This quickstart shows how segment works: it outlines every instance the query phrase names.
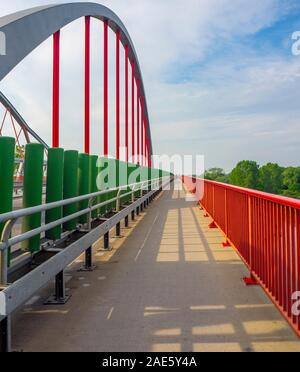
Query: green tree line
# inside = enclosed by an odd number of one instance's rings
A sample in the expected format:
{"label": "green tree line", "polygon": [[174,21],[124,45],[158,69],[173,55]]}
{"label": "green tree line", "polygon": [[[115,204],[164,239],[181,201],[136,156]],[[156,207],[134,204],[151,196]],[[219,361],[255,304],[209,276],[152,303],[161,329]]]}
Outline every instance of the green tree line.
{"label": "green tree line", "polygon": [[269,163],[260,167],[257,162],[253,161],[244,160],[239,162],[235,168],[228,174],[221,168],[211,168],[205,172],[205,178],[207,179],[230,184],[242,187],[254,189],[270,193],[296,198],[300,198],[300,167],[282,167],[275,163]]}

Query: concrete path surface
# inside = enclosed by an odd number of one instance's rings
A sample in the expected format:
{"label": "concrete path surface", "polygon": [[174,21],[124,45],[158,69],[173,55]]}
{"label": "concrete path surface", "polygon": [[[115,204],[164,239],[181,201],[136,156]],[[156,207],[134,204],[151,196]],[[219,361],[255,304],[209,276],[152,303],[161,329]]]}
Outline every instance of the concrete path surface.
{"label": "concrete path surface", "polygon": [[102,243],[95,245],[95,257],[98,269],[91,273],[77,273],[81,259],[69,267],[67,285],[72,295],[70,301],[63,307],[42,306],[43,302],[51,292],[50,288],[45,288],[26,304],[13,318],[13,349],[19,351],[146,351],[172,352],[229,351],[300,351],[300,342],[260,287],[245,287],[241,279],[248,274],[246,268],[233,250],[220,246],[224,238],[220,230],[208,230],[209,219],[205,218],[194,202],[188,202],[184,191],[175,189],[163,193],[137,221],[127,230],[122,230],[124,238],[112,241],[113,251],[104,254],[98,249]]}

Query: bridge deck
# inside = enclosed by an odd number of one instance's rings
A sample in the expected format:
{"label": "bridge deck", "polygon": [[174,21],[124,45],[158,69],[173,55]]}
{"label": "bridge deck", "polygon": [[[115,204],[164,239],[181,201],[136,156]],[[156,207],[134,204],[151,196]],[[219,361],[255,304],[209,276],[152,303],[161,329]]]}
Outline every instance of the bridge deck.
{"label": "bridge deck", "polygon": [[300,343],[287,324],[259,287],[245,287],[241,279],[248,273],[233,249],[221,248],[223,237],[220,231],[207,229],[208,221],[194,203],[187,202],[183,191],[172,190],[163,194],[135,224],[137,228],[125,231],[126,238],[113,241],[113,251],[109,253],[96,252],[97,270],[92,273],[77,273],[79,261],[69,268],[68,286],[72,293],[72,299],[63,307],[43,307],[42,302],[49,293],[49,287],[29,302],[16,316],[18,321],[13,323],[14,350],[37,351],[223,351],[300,351]]}

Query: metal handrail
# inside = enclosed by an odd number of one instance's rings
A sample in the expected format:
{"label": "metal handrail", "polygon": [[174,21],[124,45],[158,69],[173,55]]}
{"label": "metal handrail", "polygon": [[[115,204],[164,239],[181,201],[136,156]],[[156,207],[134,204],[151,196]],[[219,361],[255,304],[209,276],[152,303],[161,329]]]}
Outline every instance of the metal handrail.
{"label": "metal handrail", "polygon": [[[86,214],[113,202],[120,200],[129,195],[133,194],[137,191],[134,187],[137,185],[141,185],[140,190],[143,190],[145,184],[152,185],[160,179],[154,179],[156,180],[146,181],[130,185],[122,186],[117,188],[109,189],[96,193],[89,194],[78,197],[56,202],[20,210],[0,215],[0,222],[6,222],[2,235],[0,245],[0,251],[2,251],[25,240],[47,231],[62,224]],[[4,237],[11,236],[6,230],[12,230],[13,226],[17,221],[20,218],[34,214],[44,212],[56,208],[86,200],[93,201],[96,197],[115,191],[120,191],[127,189],[132,186],[133,190],[127,193],[110,199],[101,203],[94,205],[58,220],[44,225],[40,227],[4,241]],[[9,222],[15,221],[13,225]]]}
{"label": "metal handrail", "polygon": [[191,179],[197,182],[201,182],[221,187],[225,189],[234,191],[250,196],[259,198],[283,205],[298,209],[300,209],[300,201],[299,199],[283,196],[269,193],[257,190],[242,187],[209,180],[197,177],[183,176]]}
{"label": "metal handrail", "polygon": [[[116,201],[120,207],[122,199],[132,194],[133,201],[134,199],[134,195],[140,188],[141,192],[147,187],[155,185],[159,186],[159,181],[162,181],[165,177],[132,184],[105,190],[98,192],[85,195],[29,208],[18,210],[0,215],[0,222],[6,222],[5,226],[2,233],[0,244],[0,282],[2,285],[6,283],[7,279],[7,253],[9,248],[24,241],[74,219],[86,214],[90,215],[88,225],[90,230],[91,215],[93,211],[106,205]],[[19,218],[25,217],[37,213],[45,212],[52,209],[65,206],[71,204],[79,202],[89,200],[89,207],[50,223],[42,225],[38,228],[31,230],[17,236],[10,238],[14,226]],[[118,191],[117,196],[96,205],[92,205],[95,199],[98,197],[114,191]],[[122,195],[121,192],[128,189],[128,188],[132,190]]]}
{"label": "metal handrail", "polygon": [[146,183],[152,182],[152,183],[156,182],[161,179],[159,178],[153,180],[136,183],[130,185],[126,185],[97,192],[80,196],[59,201],[45,204],[28,208],[18,210],[5,213],[0,215],[0,223],[2,223],[12,219],[24,217],[37,213],[45,212],[52,209],[62,207],[71,204],[76,203],[100,196],[104,195],[111,192],[118,191],[119,189],[124,190],[133,187],[137,185],[142,185]]}

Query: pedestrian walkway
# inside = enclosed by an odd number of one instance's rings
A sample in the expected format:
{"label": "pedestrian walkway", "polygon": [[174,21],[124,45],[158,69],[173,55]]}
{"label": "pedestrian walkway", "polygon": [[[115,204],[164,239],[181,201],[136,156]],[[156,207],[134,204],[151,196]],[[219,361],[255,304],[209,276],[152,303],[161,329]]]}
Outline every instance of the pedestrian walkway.
{"label": "pedestrian walkway", "polygon": [[221,244],[224,238],[219,229],[208,229],[209,220],[194,202],[187,201],[185,191],[176,190],[177,183],[172,191],[165,191],[134,224],[131,229],[121,231],[125,237],[112,241],[112,252],[104,253],[99,250],[101,242],[95,247],[96,270],[91,273],[77,273],[80,259],[68,269],[68,286],[72,295],[70,300],[64,307],[46,307],[41,304],[50,292],[48,287],[29,302],[15,317],[13,324],[13,349],[28,351],[142,351],[151,352],[252,351],[300,351],[300,342],[288,325],[260,287],[245,287],[241,279],[248,274],[246,268],[232,248],[223,248]]}

